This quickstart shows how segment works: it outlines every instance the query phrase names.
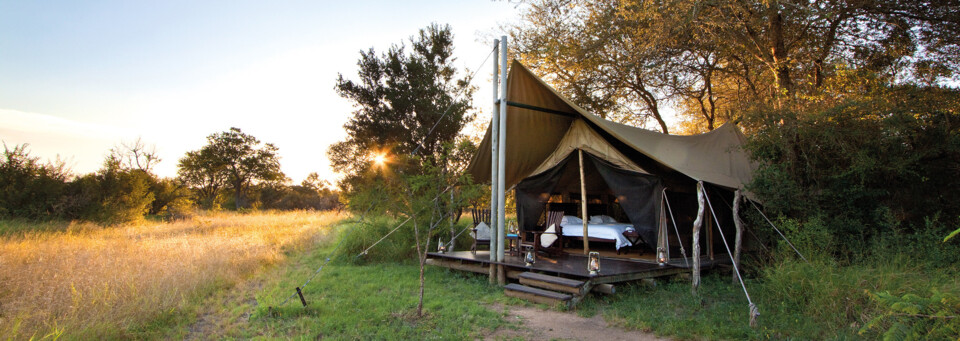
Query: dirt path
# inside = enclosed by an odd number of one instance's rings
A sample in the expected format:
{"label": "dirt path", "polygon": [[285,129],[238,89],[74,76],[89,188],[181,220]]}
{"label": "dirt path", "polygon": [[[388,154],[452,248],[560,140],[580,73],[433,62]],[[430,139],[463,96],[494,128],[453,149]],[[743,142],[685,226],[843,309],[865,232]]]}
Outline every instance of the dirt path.
{"label": "dirt path", "polygon": [[182,339],[189,340],[206,340],[224,336],[224,332],[229,330],[238,324],[244,324],[249,320],[250,314],[257,306],[257,301],[253,295],[261,290],[264,284],[261,279],[254,278],[243,282],[232,288],[226,290],[222,295],[209,300],[207,304],[199,311],[196,321],[188,327],[188,332]]}
{"label": "dirt path", "polygon": [[525,340],[626,340],[630,341],[669,340],[664,338],[659,338],[652,334],[640,331],[628,331],[608,324],[599,314],[589,318],[581,317],[572,312],[561,312],[550,310],[544,310],[534,307],[510,306],[499,306],[493,308],[500,311],[507,311],[509,322],[515,322],[519,324],[518,328],[501,328],[484,338],[487,340],[510,340],[519,338]]}

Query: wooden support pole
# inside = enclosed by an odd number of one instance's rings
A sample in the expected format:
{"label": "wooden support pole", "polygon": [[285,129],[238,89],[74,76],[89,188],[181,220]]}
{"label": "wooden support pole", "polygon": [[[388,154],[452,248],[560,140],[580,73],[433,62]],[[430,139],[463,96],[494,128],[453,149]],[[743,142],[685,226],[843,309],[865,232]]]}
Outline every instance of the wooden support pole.
{"label": "wooden support pole", "polygon": [[[739,212],[742,197],[741,190],[738,189],[735,193],[734,201],[732,209],[733,213],[734,223],[736,231],[735,238],[735,248],[733,258],[733,263],[738,269],[740,266],[740,262],[739,264],[742,242],[742,237],[743,223],[740,217]],[[734,271],[732,279],[735,284],[740,282],[738,271]]]}
{"label": "wooden support pole", "polygon": [[501,79],[500,84],[500,94],[501,100],[499,101],[500,117],[499,141],[500,145],[498,159],[498,186],[497,193],[498,199],[497,222],[496,226],[498,239],[496,251],[497,255],[497,262],[502,263],[497,265],[498,277],[498,283],[501,287],[506,285],[506,279],[503,264],[505,253],[505,202],[506,184],[505,171],[506,165],[505,158],[506,144],[507,114],[507,51],[507,36],[501,36],[500,43],[500,75]]}
{"label": "wooden support pole", "polygon": [[[499,88],[498,84],[499,56],[499,40],[494,38],[493,67],[493,79],[492,83],[494,104],[492,113],[491,132],[491,186],[490,219],[490,228],[491,232],[490,237],[489,252],[489,258],[491,262],[496,262],[496,244],[498,240],[496,219],[498,179],[499,169],[498,161],[499,149]],[[497,272],[494,266],[489,266],[489,283],[492,284],[496,283]]]}
{"label": "wooden support pole", "polygon": [[583,243],[584,255],[589,255],[589,244],[588,223],[589,219],[587,209],[587,198],[585,181],[585,177],[583,155],[582,149],[578,149],[579,161],[579,171],[581,187],[581,203],[583,226]]}
{"label": "wooden support pole", "polygon": [[[712,219],[705,217],[706,221],[705,222],[706,226],[707,242],[707,253],[711,261],[715,261],[714,246],[714,229],[713,231],[714,224]],[[704,188],[704,195],[707,195]]]}
{"label": "wooden support pole", "polygon": [[698,295],[698,290],[700,282],[700,256],[699,235],[705,214],[705,200],[702,182],[697,183],[698,213],[693,226],[692,243],[693,253],[692,258],[693,264],[691,280],[692,284],[691,290],[694,295]]}

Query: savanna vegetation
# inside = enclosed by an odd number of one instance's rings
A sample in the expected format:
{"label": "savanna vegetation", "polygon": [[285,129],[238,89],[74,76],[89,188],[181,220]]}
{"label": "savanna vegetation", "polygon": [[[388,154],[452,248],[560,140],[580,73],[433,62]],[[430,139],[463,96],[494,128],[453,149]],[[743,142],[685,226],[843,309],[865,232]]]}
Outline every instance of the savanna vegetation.
{"label": "savanna vegetation", "polygon": [[0,295],[0,334],[6,339],[133,339],[154,338],[187,333],[205,299],[217,292],[229,289],[285,259],[288,255],[312,249],[329,235],[344,217],[334,212],[321,213],[305,211],[265,212],[246,214],[204,211],[186,219],[170,222],[145,222],[107,227],[87,222],[34,222],[22,220],[0,220],[0,280],[3,284]]}
{"label": "savanna vegetation", "polygon": [[298,185],[293,185],[281,171],[276,147],[269,143],[264,143],[237,128],[208,136],[208,144],[198,150],[188,152],[179,160],[177,178],[159,177],[152,168],[161,161],[153,148],[138,140],[131,143],[123,143],[110,150],[100,170],[89,174],[75,174],[60,160],[45,162],[29,154],[29,145],[5,146],[0,163],[0,218],[14,218],[43,221],[56,220],[80,220],[109,225],[138,222],[149,216],[164,219],[180,219],[194,214],[197,209],[218,210],[225,208],[238,210],[254,208],[289,210],[300,209],[330,210],[340,208],[338,193],[314,172]]}
{"label": "savanna vegetation", "polygon": [[[725,274],[707,275],[697,296],[683,279],[662,280],[655,287],[627,284],[616,296],[590,297],[577,308],[580,315],[599,314],[623,327],[688,339],[956,339],[960,333],[960,243],[955,236],[960,222],[960,92],[957,88],[960,52],[960,4],[955,1],[613,1],[535,0],[520,2],[521,21],[503,28],[510,34],[513,54],[577,103],[609,120],[652,127],[665,133],[699,133],[733,122],[747,134],[747,150],[758,165],[754,182],[745,185],[804,257],[799,257],[754,210],[744,215],[755,250],[744,257],[745,283],[761,312],[759,326],[751,329],[742,290]],[[334,88],[356,108],[345,127],[348,137],[327,151],[335,170],[344,174],[336,194],[315,177],[291,187],[280,170],[276,148],[236,129],[208,136],[208,144],[180,159],[177,179],[158,179],[149,169],[156,160],[136,144],[115,150],[96,174],[72,175],[59,163],[44,163],[30,156],[25,146],[7,147],[0,169],[3,281],[0,332],[15,337],[184,337],[201,304],[231,301],[217,292],[253,275],[263,287],[237,289],[256,296],[256,303],[229,303],[230,315],[249,317],[248,322],[206,332],[224,337],[475,338],[503,325],[503,317],[480,305],[507,301],[485,279],[424,267],[425,252],[443,241],[461,249],[466,241],[459,212],[488,195],[460,173],[476,146],[461,131],[475,116],[468,73],[454,67],[451,27],[431,24],[409,40],[378,54],[373,48],[360,54],[358,78],[339,75]],[[303,212],[242,215],[201,210],[267,208],[332,208],[342,200],[354,219],[334,231],[336,217]],[[307,308],[278,304],[329,258],[333,260],[305,290]],[[146,214],[187,219],[165,223],[142,222]],[[668,123],[668,111],[676,111],[679,122]],[[289,252],[292,260],[270,268]],[[50,303],[32,310],[30,300]],[[88,222],[116,225],[108,229]]]}

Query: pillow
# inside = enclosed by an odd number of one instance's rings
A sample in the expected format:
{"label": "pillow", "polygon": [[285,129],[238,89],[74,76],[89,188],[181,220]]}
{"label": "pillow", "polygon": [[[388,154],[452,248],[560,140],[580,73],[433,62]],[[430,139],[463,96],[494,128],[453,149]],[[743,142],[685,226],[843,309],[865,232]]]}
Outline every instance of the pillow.
{"label": "pillow", "polygon": [[480,240],[489,240],[491,237],[491,228],[484,222],[480,222],[476,227],[476,232],[473,239]]}
{"label": "pillow", "polygon": [[561,225],[576,225],[584,223],[581,219],[575,216],[563,216],[563,218],[561,221]]}
{"label": "pillow", "polygon": [[616,219],[608,215],[600,215],[601,219],[603,222],[604,223],[617,223]]}
{"label": "pillow", "polygon": [[596,215],[594,216],[590,216],[589,221],[590,224],[600,224],[605,223],[605,222],[602,217],[604,216]]}
{"label": "pillow", "polygon": [[542,247],[547,248],[551,246],[558,238],[556,234],[556,228],[555,224],[551,224],[549,228],[546,229],[544,233],[540,235],[540,242]]}

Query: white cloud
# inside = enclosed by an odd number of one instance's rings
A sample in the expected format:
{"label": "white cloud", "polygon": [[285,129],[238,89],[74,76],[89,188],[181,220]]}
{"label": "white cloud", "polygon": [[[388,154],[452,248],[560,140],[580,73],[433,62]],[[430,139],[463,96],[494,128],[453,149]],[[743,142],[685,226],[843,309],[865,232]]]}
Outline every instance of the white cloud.
{"label": "white cloud", "polygon": [[125,139],[137,138],[123,133],[122,129],[108,125],[77,121],[49,115],[5,109],[0,109],[0,139],[11,149],[14,145],[29,144],[30,155],[54,161],[58,156],[64,159],[74,172],[79,174],[92,172],[100,168],[104,157],[109,149]]}

